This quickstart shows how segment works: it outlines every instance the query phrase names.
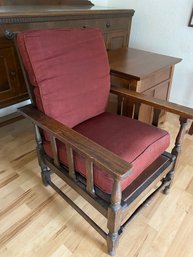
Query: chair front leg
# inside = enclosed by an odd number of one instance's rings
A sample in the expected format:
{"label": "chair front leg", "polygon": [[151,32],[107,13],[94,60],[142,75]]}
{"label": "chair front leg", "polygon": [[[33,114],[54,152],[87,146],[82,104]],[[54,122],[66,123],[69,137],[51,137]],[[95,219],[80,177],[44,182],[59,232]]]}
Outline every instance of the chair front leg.
{"label": "chair front leg", "polygon": [[113,256],[116,254],[116,250],[118,246],[119,240],[119,233],[118,233],[121,226],[122,213],[121,200],[122,194],[120,180],[116,180],[115,179],[111,197],[111,204],[108,209],[108,216],[107,223],[107,227],[109,230],[109,232],[107,238],[107,243],[108,251],[109,255]]}
{"label": "chair front leg", "polygon": [[35,127],[35,137],[37,145],[36,149],[37,151],[38,160],[41,170],[41,175],[42,181],[45,186],[49,185],[50,180],[51,182],[50,173],[51,172],[50,169],[45,165],[44,161],[43,148],[42,143],[42,139],[39,127],[36,124]]}
{"label": "chair front leg", "polygon": [[180,123],[180,128],[176,138],[175,144],[174,148],[173,148],[171,153],[176,157],[176,159],[174,163],[173,169],[167,174],[166,179],[171,182],[167,185],[164,189],[164,194],[168,194],[170,190],[171,185],[173,180],[176,168],[177,167],[181,152],[182,145],[184,137],[186,131],[187,123],[187,118],[180,117],[179,119]]}

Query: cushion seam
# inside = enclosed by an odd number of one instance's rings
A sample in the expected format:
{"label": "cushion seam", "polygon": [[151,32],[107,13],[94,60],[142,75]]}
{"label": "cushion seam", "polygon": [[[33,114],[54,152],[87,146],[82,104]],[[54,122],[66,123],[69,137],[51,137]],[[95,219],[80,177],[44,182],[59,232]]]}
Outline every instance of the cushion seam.
{"label": "cushion seam", "polygon": [[149,148],[158,141],[163,138],[167,135],[169,134],[166,132],[165,135],[164,135],[160,137],[154,141],[149,145],[138,155],[130,162],[132,163],[138,159],[144,152],[145,154],[145,150],[146,152],[148,148]]}

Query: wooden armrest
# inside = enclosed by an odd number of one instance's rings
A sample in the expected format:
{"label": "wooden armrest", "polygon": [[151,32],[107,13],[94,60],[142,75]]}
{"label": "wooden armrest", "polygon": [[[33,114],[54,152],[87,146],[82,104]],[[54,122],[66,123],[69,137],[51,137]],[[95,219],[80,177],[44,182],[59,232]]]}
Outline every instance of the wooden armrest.
{"label": "wooden armrest", "polygon": [[131,173],[131,169],[132,165],[129,163],[121,159],[120,157],[108,150],[79,133],[74,130],[51,118],[39,111],[31,105],[27,105],[27,106],[19,108],[19,112],[23,115],[28,118],[39,127],[51,134],[56,138],[65,144],[66,143],[70,145],[73,149],[81,155],[89,159],[99,167],[103,169],[116,179],[120,180],[125,178]]}
{"label": "wooden armrest", "polygon": [[193,119],[193,108],[191,108],[187,107],[163,100],[159,99],[144,95],[145,94],[140,93],[124,88],[120,88],[113,86],[111,88],[111,93],[115,94],[119,96],[126,97],[131,100],[138,103],[149,105],[157,109],[161,109],[171,113],[176,114],[184,118]]}

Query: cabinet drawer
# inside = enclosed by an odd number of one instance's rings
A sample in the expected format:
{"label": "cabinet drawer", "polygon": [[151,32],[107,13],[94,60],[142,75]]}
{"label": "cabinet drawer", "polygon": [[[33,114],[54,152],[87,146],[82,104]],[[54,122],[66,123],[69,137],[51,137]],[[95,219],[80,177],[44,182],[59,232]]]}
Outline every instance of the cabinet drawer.
{"label": "cabinet drawer", "polygon": [[139,88],[136,90],[139,92],[143,92],[151,88],[152,87],[157,85],[166,80],[169,80],[171,77],[171,67],[168,67],[166,68],[156,72],[151,75],[150,75],[146,78],[141,80],[141,84]]}
{"label": "cabinet drawer", "polygon": [[112,31],[107,34],[107,38],[106,45],[107,49],[110,50],[126,47],[128,44],[128,35],[127,31]]}
{"label": "cabinet drawer", "polygon": [[96,20],[96,27],[97,27],[104,31],[122,30],[128,30],[128,29],[130,26],[130,18],[126,17],[122,17],[124,18],[112,18],[100,19]]}
{"label": "cabinet drawer", "polygon": [[111,18],[99,19],[91,20],[93,19],[77,20],[71,20],[67,21],[65,25],[68,27],[73,28],[77,27],[80,28],[98,28],[102,30],[104,32],[115,30],[128,30],[130,26],[130,18],[128,17],[124,17],[122,18]]}

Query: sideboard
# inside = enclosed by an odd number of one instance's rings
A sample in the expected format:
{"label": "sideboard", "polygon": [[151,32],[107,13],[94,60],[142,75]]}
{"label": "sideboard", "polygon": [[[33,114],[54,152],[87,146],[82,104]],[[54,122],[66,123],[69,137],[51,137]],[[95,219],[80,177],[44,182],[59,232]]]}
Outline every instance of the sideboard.
{"label": "sideboard", "polygon": [[121,48],[128,46],[132,19],[135,10],[128,9],[106,8],[94,6],[82,6],[78,7],[74,6],[58,5],[30,5],[28,0],[28,5],[1,5],[0,8],[0,108],[3,108],[21,101],[28,99],[28,95],[15,49],[13,40],[10,36],[12,32],[21,31],[29,29],[38,29],[60,27],[66,27],[70,28],[77,27],[85,28],[89,27],[101,29],[107,49],[114,49]]}

